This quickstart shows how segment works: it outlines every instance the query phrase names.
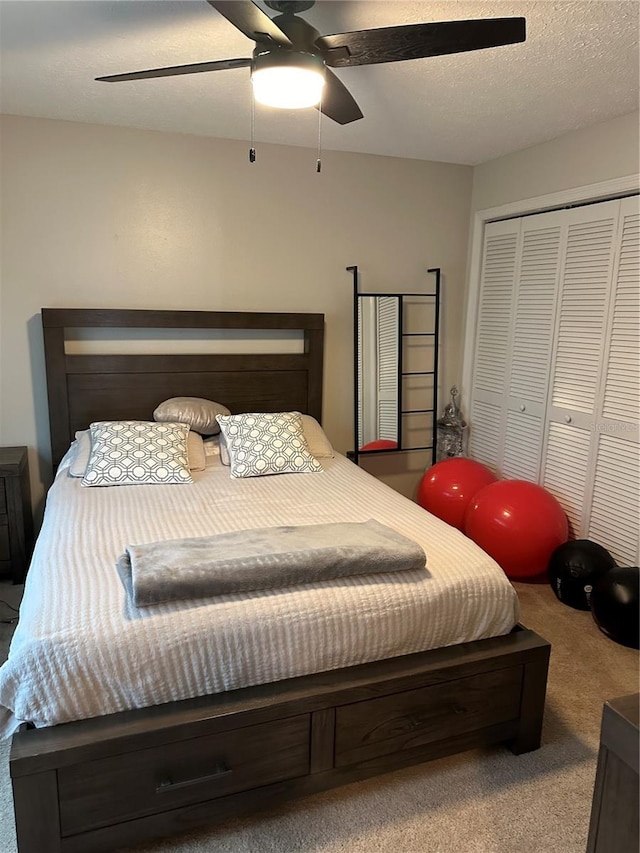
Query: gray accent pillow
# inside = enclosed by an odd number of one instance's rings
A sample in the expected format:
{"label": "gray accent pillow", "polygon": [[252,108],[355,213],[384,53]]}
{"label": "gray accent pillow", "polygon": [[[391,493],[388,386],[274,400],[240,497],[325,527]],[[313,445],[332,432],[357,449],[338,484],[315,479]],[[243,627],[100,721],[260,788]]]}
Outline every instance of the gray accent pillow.
{"label": "gray accent pillow", "polygon": [[120,485],[193,483],[188,466],[187,445],[188,425],[180,423],[159,423],[139,421],[103,421],[92,423],[90,427],[91,441],[91,451],[88,465],[81,482],[83,486],[105,486]]}
{"label": "gray accent pillow", "polygon": [[224,442],[230,458],[231,476],[235,478],[251,477],[285,473],[307,473],[324,471],[322,467],[309,451],[303,431],[301,415],[297,412],[285,412],[281,413],[248,413],[218,417]]}
{"label": "gray accent pillow", "polygon": [[[308,449],[311,455],[317,459],[326,458],[333,458],[335,454],[333,447],[322,427],[314,417],[306,414],[301,414],[302,424],[304,434]],[[222,432],[220,438],[220,459],[223,465],[230,466],[230,458],[224,435]]]}
{"label": "gray accent pillow", "polygon": [[176,422],[188,424],[192,430],[203,435],[213,435],[220,433],[220,427],[216,419],[216,415],[230,415],[230,410],[225,406],[217,402],[202,398],[194,397],[173,397],[162,402],[153,413],[153,417],[156,422]]}
{"label": "gray accent pillow", "polygon": [[[91,449],[90,430],[83,430],[75,432],[75,446],[74,453],[68,472],[70,477],[80,478],[84,476],[89,461]],[[197,472],[205,470],[206,464],[205,448],[202,437],[197,433],[190,430],[187,439],[188,466],[190,471]]]}

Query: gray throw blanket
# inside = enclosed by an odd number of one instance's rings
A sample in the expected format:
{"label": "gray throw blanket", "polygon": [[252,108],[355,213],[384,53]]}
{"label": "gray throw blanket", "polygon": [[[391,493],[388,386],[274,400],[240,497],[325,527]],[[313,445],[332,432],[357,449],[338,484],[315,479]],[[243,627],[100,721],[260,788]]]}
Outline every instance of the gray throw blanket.
{"label": "gray throw blanket", "polygon": [[418,544],[373,519],[363,523],[331,523],[243,530],[205,537],[163,541],[125,547],[127,552],[118,559],[117,571],[135,606],[142,607],[169,601],[285,587],[353,575],[403,571],[425,567],[425,553]]}

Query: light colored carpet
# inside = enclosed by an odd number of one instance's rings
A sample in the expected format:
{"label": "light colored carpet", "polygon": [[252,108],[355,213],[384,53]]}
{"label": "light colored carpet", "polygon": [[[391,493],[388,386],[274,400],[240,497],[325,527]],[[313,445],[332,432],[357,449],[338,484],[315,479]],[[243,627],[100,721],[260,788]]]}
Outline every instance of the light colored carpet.
{"label": "light colored carpet", "polygon": [[[300,800],[266,813],[226,822],[220,826],[127,849],[127,853],[305,853],[523,853],[585,853],[603,701],[638,690],[638,653],[615,644],[599,632],[590,614],[574,610],[559,603],[547,585],[516,584],[522,605],[522,622],[548,639],[553,645],[542,749],[517,757],[502,748],[473,751],[418,766]],[[8,746],[4,743],[0,766],[0,852],[16,853],[7,764]]]}

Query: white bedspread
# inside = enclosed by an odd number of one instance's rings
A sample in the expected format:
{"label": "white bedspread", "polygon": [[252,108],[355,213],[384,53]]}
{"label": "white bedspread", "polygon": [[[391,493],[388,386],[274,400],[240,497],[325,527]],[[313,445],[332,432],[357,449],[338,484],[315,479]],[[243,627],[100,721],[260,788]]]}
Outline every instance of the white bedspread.
{"label": "white bedspread", "polygon": [[[498,565],[463,535],[374,479],[343,457],[322,460],[324,472],[234,480],[219,462],[194,476],[194,485],[83,488],[62,466],[49,493],[44,522],[27,579],[24,598],[8,661],[0,668],[0,736],[8,737],[22,720],[42,726],[243,687],[507,633],[519,619],[517,594]],[[126,545],[274,525],[367,520],[374,518],[421,544],[427,555],[427,570],[346,578],[290,588],[159,605],[136,610],[128,601],[114,565]]]}

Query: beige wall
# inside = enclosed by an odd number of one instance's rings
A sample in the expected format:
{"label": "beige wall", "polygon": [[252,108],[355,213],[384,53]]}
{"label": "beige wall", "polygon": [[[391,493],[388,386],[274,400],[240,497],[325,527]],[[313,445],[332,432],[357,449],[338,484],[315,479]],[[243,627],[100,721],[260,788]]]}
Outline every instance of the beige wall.
{"label": "beige wall", "polygon": [[472,207],[474,211],[622,177],[638,173],[640,152],[639,112],[635,112],[567,134],[547,142],[482,164],[474,168]]}
{"label": "beige wall", "polygon": [[[364,290],[421,290],[431,285],[426,267],[439,266],[443,269],[443,313],[442,388],[459,381],[464,283],[472,175],[471,167],[325,151],[322,174],[316,175],[314,150],[258,144],[258,162],[248,164],[247,143],[21,117],[4,117],[2,122],[1,173],[2,228],[0,386],[0,444],[29,444],[32,484],[36,501],[42,498],[42,483],[48,479],[49,438],[39,308],[44,307],[112,307],[325,312],[326,320],[324,426],[340,452],[352,447],[352,290],[347,265],[359,265]],[[424,460],[415,459],[389,478],[393,485],[409,494],[414,490]]]}

